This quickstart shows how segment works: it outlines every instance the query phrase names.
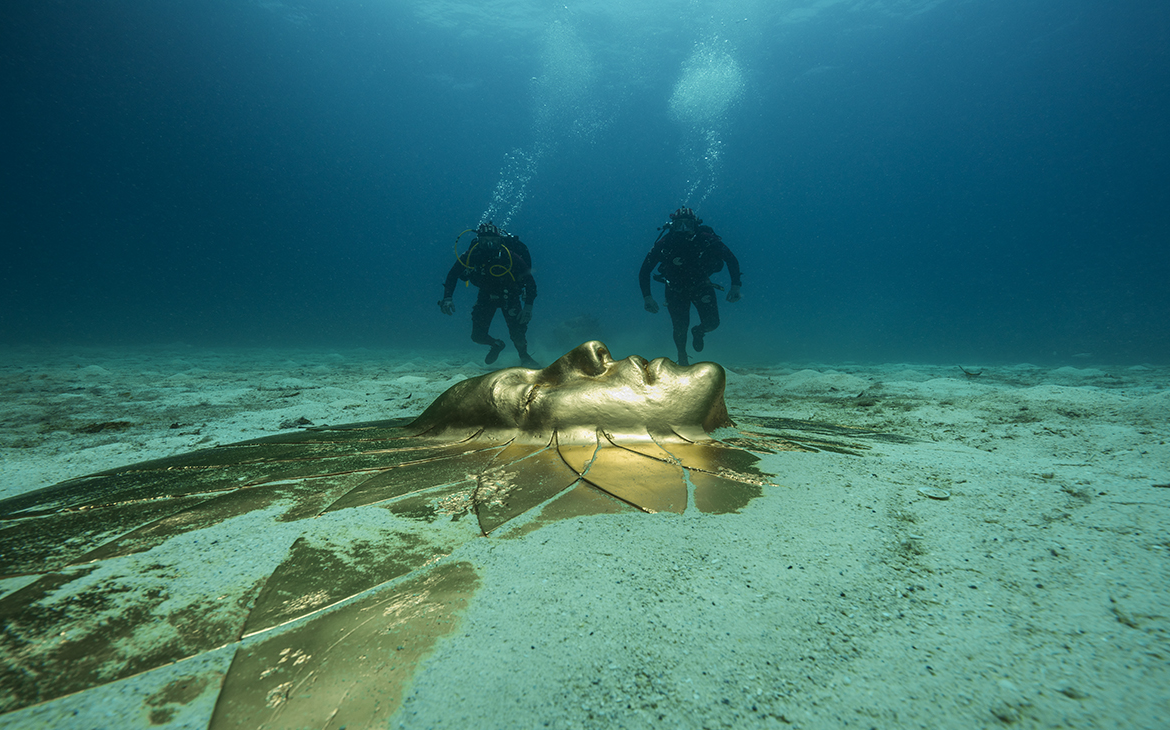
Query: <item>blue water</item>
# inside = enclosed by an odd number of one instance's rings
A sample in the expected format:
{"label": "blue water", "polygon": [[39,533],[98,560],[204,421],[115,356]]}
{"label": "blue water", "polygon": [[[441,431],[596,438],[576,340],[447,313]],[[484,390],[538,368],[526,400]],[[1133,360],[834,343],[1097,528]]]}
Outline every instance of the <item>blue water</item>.
{"label": "blue water", "polygon": [[720,233],[742,262],[744,299],[721,307],[724,326],[708,336],[706,356],[729,362],[824,359],[962,362],[1170,362],[1170,58],[1170,5],[1160,0],[792,0],[446,2],[442,1],[14,0],[0,13],[0,62],[3,66],[0,344],[173,343],[466,349],[470,360],[484,353],[467,339],[472,291],[459,288],[453,319],[436,308],[457,233],[489,216],[520,236],[532,250],[540,292],[530,338],[538,358],[555,356],[554,327],[570,317],[592,315],[601,334],[649,356],[674,355],[667,315],[642,312],[636,269],[670,210],[687,203]]}

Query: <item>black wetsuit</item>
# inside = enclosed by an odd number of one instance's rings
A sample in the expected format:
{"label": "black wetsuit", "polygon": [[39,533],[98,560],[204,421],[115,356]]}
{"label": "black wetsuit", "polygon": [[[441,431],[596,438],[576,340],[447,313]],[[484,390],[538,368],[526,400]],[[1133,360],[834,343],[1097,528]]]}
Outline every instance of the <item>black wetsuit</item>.
{"label": "black wetsuit", "polygon": [[477,343],[492,346],[494,350],[502,349],[504,343],[490,336],[489,328],[497,309],[501,310],[511,338],[522,359],[528,359],[526,335],[527,325],[519,320],[523,305],[530,306],[537,296],[536,284],[531,272],[531,256],[527,247],[516,236],[476,238],[449,271],[444,284],[444,299],[451,299],[459,279],[478,287],[478,297],[471,314],[472,326],[471,339]]}
{"label": "black wetsuit", "polygon": [[665,282],[665,302],[672,321],[674,341],[678,350],[680,362],[686,362],[686,342],[690,318],[690,307],[694,305],[701,321],[695,328],[701,335],[716,329],[720,323],[715,288],[709,277],[721,270],[726,262],[732,286],[741,286],[741,274],[738,260],[715,232],[708,226],[700,226],[697,233],[670,231],[659,240],[645,258],[639,273],[639,282],[643,298],[651,295],[651,274],[655,266],[659,267],[659,278]]}

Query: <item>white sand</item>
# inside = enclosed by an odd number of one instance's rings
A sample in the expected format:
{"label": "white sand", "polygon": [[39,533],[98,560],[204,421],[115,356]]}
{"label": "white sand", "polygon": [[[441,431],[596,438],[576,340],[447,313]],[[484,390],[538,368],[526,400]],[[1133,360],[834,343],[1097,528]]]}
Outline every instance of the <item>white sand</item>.
{"label": "white sand", "polygon": [[[913,444],[880,444],[863,457],[823,453],[784,453],[763,459],[779,483],[737,515],[624,515],[575,519],[547,526],[520,540],[479,539],[459,549],[477,567],[483,583],[455,635],[443,641],[414,681],[393,727],[425,727],[1144,728],[1170,728],[1170,388],[1170,367],[990,367],[973,380],[953,366],[837,364],[732,369],[727,398],[731,413],[787,416],[874,428],[921,439]],[[277,432],[296,419],[335,424],[416,414],[452,382],[484,372],[473,353],[210,351],[175,346],[146,349],[8,349],[2,353],[0,419],[1,497],[103,469]],[[0,724],[21,728],[60,722],[74,728],[149,726],[141,699],[178,674],[174,667],[1,717]],[[210,688],[159,727],[204,727],[215,692]],[[231,657],[213,655],[182,663],[182,673],[223,671]],[[951,498],[937,501],[918,493],[924,486],[945,489]],[[130,424],[84,434],[84,427],[122,421]]]}

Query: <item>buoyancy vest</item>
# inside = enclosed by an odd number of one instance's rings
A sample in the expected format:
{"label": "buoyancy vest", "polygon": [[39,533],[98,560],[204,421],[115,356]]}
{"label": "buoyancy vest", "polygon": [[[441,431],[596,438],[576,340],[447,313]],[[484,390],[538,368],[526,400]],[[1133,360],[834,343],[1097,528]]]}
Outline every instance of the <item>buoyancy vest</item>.
{"label": "buoyancy vest", "polygon": [[459,278],[478,287],[500,287],[508,289],[519,286],[531,267],[527,248],[515,235],[500,239],[476,239],[469,248],[464,257],[459,260],[465,268]]}
{"label": "buoyancy vest", "polygon": [[709,226],[701,226],[694,236],[678,233],[669,234],[660,241],[661,250],[661,260],[658,270],[664,279],[672,284],[685,285],[700,282],[723,269],[722,240]]}

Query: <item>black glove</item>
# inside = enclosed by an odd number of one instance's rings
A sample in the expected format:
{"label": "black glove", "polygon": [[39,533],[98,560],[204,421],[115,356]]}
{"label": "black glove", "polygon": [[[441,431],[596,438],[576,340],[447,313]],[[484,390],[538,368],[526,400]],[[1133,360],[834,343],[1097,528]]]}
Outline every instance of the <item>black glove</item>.
{"label": "black glove", "polygon": [[444,298],[438,302],[441,312],[446,315],[452,315],[454,312],[453,302],[451,298]]}

